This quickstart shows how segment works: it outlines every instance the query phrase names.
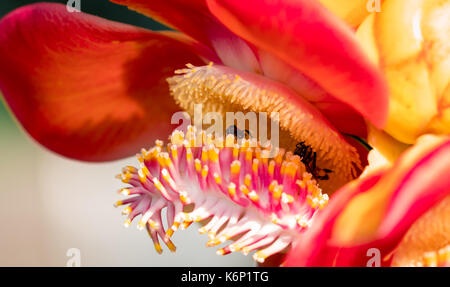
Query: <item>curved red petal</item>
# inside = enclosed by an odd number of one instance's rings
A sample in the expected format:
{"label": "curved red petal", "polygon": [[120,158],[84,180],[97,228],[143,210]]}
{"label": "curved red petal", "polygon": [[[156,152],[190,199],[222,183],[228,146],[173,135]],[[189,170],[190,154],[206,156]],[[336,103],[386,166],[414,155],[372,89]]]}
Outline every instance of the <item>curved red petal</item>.
{"label": "curved red petal", "polygon": [[152,18],[193,38],[207,46],[216,52],[219,59],[213,62],[222,63],[228,66],[242,70],[253,71],[259,70],[259,64],[252,47],[232,32],[216,19],[209,11],[205,0],[170,0],[158,1],[136,0],[109,0],[115,3],[125,5],[129,8],[137,11]]}
{"label": "curved red petal", "polygon": [[309,231],[299,236],[292,250],[287,256],[284,266],[336,266],[336,262],[340,254],[345,259],[352,258],[356,250],[347,250],[348,252],[340,253],[341,247],[330,244],[330,239],[332,235],[334,224],[338,217],[351,199],[359,194],[368,190],[376,184],[381,178],[384,172],[380,172],[369,177],[357,180],[358,184],[352,183],[348,184],[333,194],[328,206],[318,215]]}
{"label": "curved red petal", "polygon": [[171,131],[170,119],[174,112],[180,110],[170,96],[166,79],[173,71],[189,62],[203,64],[191,43],[173,33],[163,34],[109,21],[82,13],[68,13],[64,4],[35,4],[15,10],[0,21],[0,88],[7,103],[19,121],[33,138],[51,150],[71,158],[92,161],[112,160],[133,154],[141,148],[152,144],[156,137],[167,136]]}
{"label": "curved red petal", "polygon": [[205,0],[189,0],[191,1],[179,0],[151,1],[144,0],[109,0],[112,2],[122,5],[124,5],[133,10],[135,10],[156,20],[170,27],[180,31],[205,44],[209,44],[210,38],[207,32],[211,26],[222,26],[210,13],[207,7]]}
{"label": "curved red petal", "polygon": [[315,81],[327,91],[337,98],[353,107],[378,127],[383,127],[386,121],[388,106],[388,91],[386,82],[383,76],[365,55],[355,38],[350,28],[323,7],[318,2],[305,0],[293,1],[282,0],[278,1],[240,0],[207,0],[211,12],[226,26],[235,33],[251,43],[281,58]]}
{"label": "curved red petal", "polygon": [[392,242],[398,242],[411,225],[417,219],[431,207],[450,194],[450,178],[447,173],[450,169],[450,140],[447,140],[415,163],[415,166],[403,177],[401,182],[392,195],[382,222],[378,229],[377,236],[380,238],[389,238]]}

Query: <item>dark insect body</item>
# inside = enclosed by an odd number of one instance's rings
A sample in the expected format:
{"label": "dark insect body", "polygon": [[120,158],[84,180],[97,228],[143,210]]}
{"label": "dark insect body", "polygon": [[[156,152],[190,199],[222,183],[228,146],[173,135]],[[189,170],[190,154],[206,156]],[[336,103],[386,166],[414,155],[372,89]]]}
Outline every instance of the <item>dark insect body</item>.
{"label": "dark insect body", "polygon": [[300,157],[302,162],[306,167],[309,173],[310,172],[316,179],[321,180],[328,180],[329,178],[329,173],[331,173],[334,171],[327,169],[322,169],[318,167],[317,167],[316,163],[317,159],[317,153],[309,146],[304,142],[299,142],[296,146],[294,153]]}

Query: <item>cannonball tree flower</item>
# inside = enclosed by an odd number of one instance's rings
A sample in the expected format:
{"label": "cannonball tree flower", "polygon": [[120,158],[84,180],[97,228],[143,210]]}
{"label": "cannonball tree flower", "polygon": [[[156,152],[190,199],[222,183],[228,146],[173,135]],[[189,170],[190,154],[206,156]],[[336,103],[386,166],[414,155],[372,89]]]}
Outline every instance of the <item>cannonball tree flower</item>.
{"label": "cannonball tree flower", "polygon": [[[131,185],[121,190],[124,195],[136,195],[117,203],[129,205],[123,212],[128,215],[127,226],[135,216],[142,215],[137,228],[147,228],[158,252],[161,248],[158,242],[160,237],[170,249],[175,249],[169,238],[176,229],[206,218],[212,220],[200,230],[211,235],[211,246],[243,234],[234,244],[219,250],[220,255],[239,250],[246,253],[256,249],[255,259],[260,261],[288,247],[295,238],[314,224],[314,217],[326,204],[331,193],[359,175],[363,158],[345,135],[367,136],[365,120],[382,129],[387,117],[387,84],[375,65],[366,57],[351,28],[316,1],[176,1],[114,0],[180,31],[156,32],[109,21],[82,13],[68,13],[65,6],[56,4],[39,4],[22,7],[0,20],[0,88],[8,105],[27,132],[45,147],[64,156],[87,161],[113,160],[134,154],[143,147],[148,147],[157,139],[170,139],[168,144],[156,141],[156,146],[139,154],[139,167],[125,167],[119,178]],[[172,132],[171,116],[180,109],[192,114],[195,102],[203,104],[204,112],[278,112],[280,129],[280,149],[274,159],[266,160],[264,146],[249,147],[245,142],[236,145],[234,134],[222,139],[211,137],[191,127],[184,132]],[[163,207],[168,209],[166,232],[160,217]],[[190,144],[200,136],[200,147]],[[193,210],[189,213],[185,208],[193,205]]]}
{"label": "cannonball tree flower", "polygon": [[387,79],[390,91],[388,122],[384,130],[398,141],[408,144],[413,144],[418,136],[428,133],[443,134],[450,134],[450,128],[450,5],[450,1],[428,0],[407,1],[397,0],[385,0],[379,13],[370,14],[358,28],[357,36],[370,59],[380,67]]}
{"label": "cannonball tree flower", "polygon": [[[290,266],[366,266],[375,253],[367,251],[376,249],[379,256],[379,265],[384,266],[450,266],[450,181],[448,176],[450,152],[450,140],[448,136],[425,135],[419,138],[416,144],[405,152],[392,164],[382,165],[344,187],[333,195],[333,199],[324,211],[316,219],[313,226],[305,233],[298,236],[298,242],[288,256],[285,265]],[[376,163],[376,155],[373,159],[370,164]],[[378,263],[370,262],[371,266]]]}

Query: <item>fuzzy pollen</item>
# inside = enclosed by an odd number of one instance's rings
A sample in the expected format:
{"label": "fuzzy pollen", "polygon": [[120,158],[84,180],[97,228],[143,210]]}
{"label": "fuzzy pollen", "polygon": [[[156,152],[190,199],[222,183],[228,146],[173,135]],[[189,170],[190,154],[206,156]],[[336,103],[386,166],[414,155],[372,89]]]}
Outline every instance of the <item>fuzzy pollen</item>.
{"label": "fuzzy pollen", "polygon": [[[238,250],[245,254],[255,251],[253,258],[260,263],[268,257],[289,247],[300,231],[310,226],[316,213],[328,203],[328,196],[321,191],[311,174],[306,172],[305,166],[297,155],[279,150],[274,160],[261,156],[269,151],[259,146],[250,147],[247,140],[238,141],[231,133],[224,139],[205,137],[205,133],[189,126],[186,132],[177,130],[172,133],[169,144],[164,145],[159,141],[157,145],[149,150],[144,149],[137,155],[139,167],[126,167],[118,177],[129,186],[118,191],[127,198],[114,205],[126,205],[123,214],[127,215],[126,227],[139,215],[138,229],[146,229],[153,241],[157,252],[162,253],[160,238],[172,251],[176,249],[170,239],[176,230],[187,228],[193,222],[209,220],[198,232],[209,235],[207,246],[219,245],[231,239],[235,241],[218,250],[216,254],[225,255]],[[164,221],[161,215],[163,208],[168,213]]]}
{"label": "fuzzy pollen", "polygon": [[[226,112],[239,112],[246,113],[251,111],[257,113],[266,112],[269,119],[273,112],[278,112],[280,129],[280,146],[293,152],[300,141],[310,148],[315,155],[315,165],[321,170],[329,170],[328,176],[315,177],[319,182],[321,187],[329,194],[356,177],[357,170],[361,169],[359,156],[356,151],[339,133],[315,107],[293,91],[281,84],[258,75],[234,70],[220,65],[195,66],[188,64],[187,68],[175,71],[176,75],[168,79],[171,94],[179,106],[194,117],[194,104],[203,104],[203,113],[210,112],[220,113],[225,120]],[[314,171],[309,171],[315,175]]]}

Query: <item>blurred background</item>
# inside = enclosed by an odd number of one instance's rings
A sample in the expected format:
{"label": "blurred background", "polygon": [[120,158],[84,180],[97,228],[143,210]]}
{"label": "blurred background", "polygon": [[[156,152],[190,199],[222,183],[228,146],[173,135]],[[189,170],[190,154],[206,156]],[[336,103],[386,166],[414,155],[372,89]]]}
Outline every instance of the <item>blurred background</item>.
{"label": "blurred background", "polygon": [[[69,249],[76,248],[80,250],[81,266],[255,266],[250,256],[244,256],[240,253],[221,256],[215,254],[216,248],[206,248],[207,236],[199,234],[195,225],[188,230],[176,232],[172,240],[177,246],[177,253],[171,253],[166,247],[162,255],[157,254],[145,231],[139,233],[135,224],[126,229],[122,225],[125,219],[120,215],[120,210],[113,207],[113,203],[121,198],[116,191],[123,185],[114,177],[124,165],[136,165],[135,157],[113,162],[100,164],[84,163],[61,157],[45,149],[26,135],[10,113],[4,103],[0,102],[0,266],[65,266],[70,258],[66,254]],[[105,18],[156,30],[165,28],[148,18],[106,0],[81,0],[81,11]],[[40,1],[18,0],[0,0],[0,18],[17,7]],[[45,2],[57,2],[66,4],[65,0]]]}

